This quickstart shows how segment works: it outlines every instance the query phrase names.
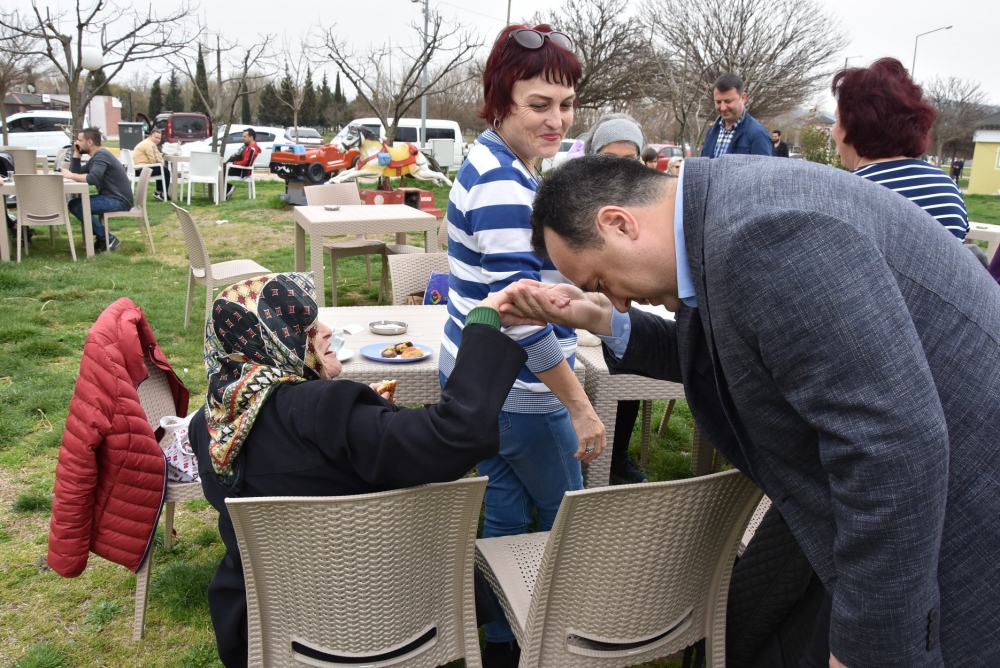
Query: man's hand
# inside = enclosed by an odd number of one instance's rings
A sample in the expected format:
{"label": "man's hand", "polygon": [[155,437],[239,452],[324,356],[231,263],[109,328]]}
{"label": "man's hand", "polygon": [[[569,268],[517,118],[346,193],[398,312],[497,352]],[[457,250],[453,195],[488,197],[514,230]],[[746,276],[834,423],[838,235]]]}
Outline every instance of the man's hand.
{"label": "man's hand", "polygon": [[506,326],[520,324],[541,325],[552,323],[583,329],[602,335],[611,335],[610,326],[613,306],[605,296],[595,293],[586,293],[569,284],[544,284],[525,279],[507,286],[503,292],[506,296],[506,303],[501,305],[500,310],[502,323]]}
{"label": "man's hand", "polygon": [[72,144],[72,158],[81,158],[81,153],[79,147],[78,141],[74,141]]}
{"label": "man's hand", "polygon": [[86,182],[86,174],[78,174],[64,168],[61,171],[63,178],[79,182]]}
{"label": "man's hand", "polygon": [[829,668],[845,668],[847,667],[843,664],[831,653],[829,663]]}

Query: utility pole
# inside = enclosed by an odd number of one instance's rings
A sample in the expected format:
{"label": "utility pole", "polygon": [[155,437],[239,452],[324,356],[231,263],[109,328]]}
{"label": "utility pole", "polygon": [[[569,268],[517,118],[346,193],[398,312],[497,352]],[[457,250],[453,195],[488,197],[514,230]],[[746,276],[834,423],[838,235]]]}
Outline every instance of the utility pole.
{"label": "utility pole", "polygon": [[506,22],[507,25],[510,25],[511,21],[510,22],[511,6],[512,0],[508,0],[508,4]]}
{"label": "utility pole", "polygon": [[[427,134],[426,129],[427,107],[426,93],[427,85],[427,67],[425,62],[422,72],[422,83],[424,93],[421,98],[421,131],[418,140],[426,149],[427,146]],[[429,0],[423,0],[424,7],[423,11],[425,20],[424,23],[424,51],[425,57],[428,44],[429,20]],[[418,3],[422,0],[412,0],[411,2]]]}

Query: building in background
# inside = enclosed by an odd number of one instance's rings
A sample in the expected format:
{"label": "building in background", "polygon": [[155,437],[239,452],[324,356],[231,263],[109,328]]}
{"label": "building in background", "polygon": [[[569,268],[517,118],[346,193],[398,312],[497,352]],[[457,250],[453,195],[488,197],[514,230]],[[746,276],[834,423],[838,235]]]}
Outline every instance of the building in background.
{"label": "building in background", "polygon": [[971,173],[968,190],[968,194],[1000,194],[1000,112],[987,117],[977,124],[973,140],[975,144]]}
{"label": "building in background", "polygon": [[66,101],[59,99],[53,99],[57,96],[46,94],[38,94],[19,92],[9,92],[4,99],[5,111],[6,116],[27,111],[40,110],[69,111],[68,96]]}
{"label": "building in background", "polygon": [[[119,98],[111,96],[95,96],[90,103],[87,110],[87,115],[90,121],[90,126],[99,128],[106,137],[111,140],[118,140],[118,123],[122,121],[122,104]],[[52,94],[51,98],[65,103],[68,110],[69,94]]]}

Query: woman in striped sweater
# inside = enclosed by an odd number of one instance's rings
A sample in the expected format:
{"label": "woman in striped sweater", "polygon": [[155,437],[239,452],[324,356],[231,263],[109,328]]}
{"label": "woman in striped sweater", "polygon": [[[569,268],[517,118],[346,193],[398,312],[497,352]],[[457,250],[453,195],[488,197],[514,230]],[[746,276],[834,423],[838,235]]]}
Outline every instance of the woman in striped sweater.
{"label": "woman in striped sweater", "polygon": [[[550,261],[532,252],[530,218],[539,179],[535,161],[554,155],[573,120],[576,84],[583,73],[569,37],[546,26],[509,25],[500,34],[484,67],[484,108],[480,115],[492,126],[477,139],[457,176],[448,204],[450,277],[449,282],[449,316],[439,358],[443,384],[453,370],[467,314],[482,299],[523,278],[552,283],[565,281]],[[550,530],[565,492],[583,488],[581,464],[599,456],[605,445],[605,430],[573,372],[576,344],[576,331],[559,325],[505,327],[504,332],[523,347],[529,358],[510,391],[499,418],[500,454],[477,465],[480,474],[490,476],[485,498],[484,538],[526,533],[537,510],[537,530]],[[486,626],[485,666],[517,666],[518,651],[511,629],[503,619]]]}
{"label": "woman in striped sweater", "polygon": [[958,239],[964,240],[969,228],[967,211],[960,191],[956,185],[941,169],[921,159],[929,144],[929,134],[936,117],[936,110],[922,95],[922,90],[910,77],[903,65],[893,57],[876,60],[869,68],[850,68],[838,72],[833,79],[832,91],[837,101],[836,120],[832,132],[842,163],[856,174],[893,190],[921,207]]}

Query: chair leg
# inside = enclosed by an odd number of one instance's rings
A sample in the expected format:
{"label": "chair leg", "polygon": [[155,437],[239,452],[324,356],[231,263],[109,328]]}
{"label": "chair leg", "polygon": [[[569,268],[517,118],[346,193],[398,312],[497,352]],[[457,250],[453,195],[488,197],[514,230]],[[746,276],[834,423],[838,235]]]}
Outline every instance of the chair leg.
{"label": "chair leg", "polygon": [[332,293],[331,304],[332,308],[337,306],[337,258],[331,250],[330,254],[331,270]]}
{"label": "chair leg", "polygon": [[155,254],[155,247],[148,219],[147,209],[144,206],[143,211],[143,220],[145,224],[146,229],[152,254]]}
{"label": "chair leg", "polygon": [[676,400],[670,399],[667,404],[657,432],[657,435],[661,437],[665,434],[669,420],[675,405]]}
{"label": "chair leg", "polygon": [[191,191],[193,187],[192,183],[188,182],[187,187],[187,205],[190,206],[191,204]]}
{"label": "chair leg", "polygon": [[172,547],[173,521],[174,520],[175,502],[165,502],[164,515],[164,525],[165,529],[163,545],[165,550],[170,550]]}
{"label": "chair leg", "polygon": [[71,254],[74,262],[77,262],[77,257],[71,227],[70,221],[67,219],[66,225],[68,241]]}
{"label": "chair leg", "polygon": [[379,294],[379,303],[383,303],[383,300],[388,300],[389,278],[388,254],[383,249],[381,263],[381,272]]}
{"label": "chair leg", "polygon": [[185,313],[184,326],[185,330],[190,324],[190,316],[193,304],[194,285],[195,281],[193,271],[189,268],[188,286]]}
{"label": "chair leg", "polygon": [[[17,260],[18,264],[21,260],[22,242],[22,230],[23,226],[20,220],[15,223],[16,229]],[[27,249],[25,245],[25,255],[27,255]],[[26,239],[26,233],[25,236]]]}
{"label": "chair leg", "polygon": [[153,551],[152,549],[136,575],[135,606],[135,612],[133,626],[133,640],[138,641],[142,639],[144,630],[144,623],[148,598],[148,592],[151,573],[151,564],[153,556]]}
{"label": "chair leg", "polygon": [[109,227],[109,220],[107,216],[103,216],[104,226],[104,231],[105,249],[107,250],[110,245],[109,240],[110,236]]}
{"label": "chair leg", "polygon": [[49,226],[50,234],[50,243],[52,248],[54,249],[55,247],[55,227],[53,226]]}
{"label": "chair leg", "polygon": [[371,290],[372,286],[372,280],[370,258],[370,254],[365,254],[365,260],[367,283],[368,289]]}

